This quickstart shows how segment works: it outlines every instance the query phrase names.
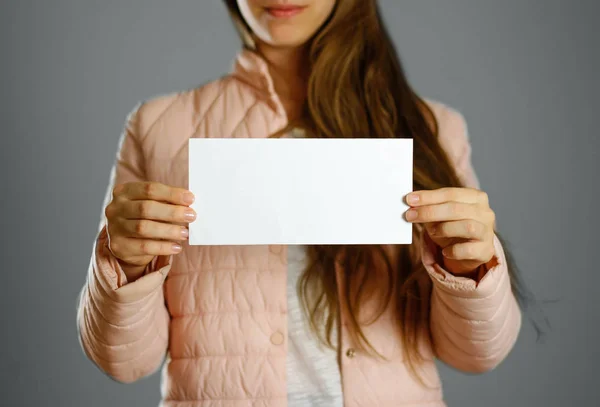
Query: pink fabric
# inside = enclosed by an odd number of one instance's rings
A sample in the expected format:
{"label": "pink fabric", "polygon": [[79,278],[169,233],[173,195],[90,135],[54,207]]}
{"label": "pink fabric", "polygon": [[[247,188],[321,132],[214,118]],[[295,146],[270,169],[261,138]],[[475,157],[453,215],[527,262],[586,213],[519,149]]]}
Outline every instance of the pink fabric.
{"label": "pink fabric", "polygon": [[[104,372],[120,382],[133,382],[159,369],[162,363],[162,406],[175,407],[282,407],[286,405],[286,246],[212,247],[185,246],[181,255],[156,258],[141,279],[130,283],[108,248],[106,231],[102,220],[79,305],[78,322],[81,344],[89,358]],[[495,263],[478,281],[453,276],[436,263],[434,249],[425,237],[422,258],[432,284],[430,325],[434,343],[433,350],[423,345],[423,353],[430,356],[420,371],[429,386],[423,387],[411,377],[403,360],[397,321],[388,313],[364,330],[372,343],[389,360],[379,361],[357,352],[350,358],[346,351],[352,347],[342,316],[341,343],[341,371],[346,406],[444,406],[440,382],[433,356],[458,369],[469,372],[482,372],[492,369],[502,361],[513,346],[520,330],[521,314],[511,291],[503,250],[497,238]],[[239,55],[232,74],[196,89],[155,98],[135,108],[127,121],[105,202],[109,199],[113,185],[136,180],[151,180],[186,188],[188,159],[187,140],[193,137],[266,137],[287,124],[285,112],[275,92],[264,61],[248,50]],[[438,102],[428,101],[439,122],[440,141],[468,186],[479,187],[471,165],[469,143],[464,119],[459,113]]]}

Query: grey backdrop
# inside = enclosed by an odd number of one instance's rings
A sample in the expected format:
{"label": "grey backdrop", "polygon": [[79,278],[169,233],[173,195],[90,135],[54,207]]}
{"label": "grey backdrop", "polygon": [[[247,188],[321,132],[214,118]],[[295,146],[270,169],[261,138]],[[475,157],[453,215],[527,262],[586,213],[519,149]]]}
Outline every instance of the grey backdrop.
{"label": "grey backdrop", "polygon": [[[220,76],[228,69],[239,45],[220,0],[138,0],[97,2],[77,0],[3,0],[0,7],[1,131],[2,225],[0,404],[8,406],[155,406],[159,399],[159,374],[131,385],[118,385],[99,372],[80,351],[75,324],[76,298],[84,281],[108,177],[126,114],[138,101],[158,94],[189,88]],[[554,327],[544,344],[536,344],[532,328],[526,324],[514,351],[496,371],[480,376],[469,376],[441,367],[449,406],[600,405],[596,382],[600,314],[594,297],[600,285],[596,211],[599,139],[597,130],[600,87],[599,29],[597,25],[600,3],[595,0],[387,0],[381,2],[392,33],[398,45],[411,81],[422,95],[442,101],[460,110],[468,119],[474,152],[474,165],[531,288],[542,299],[560,299],[545,309]]]}

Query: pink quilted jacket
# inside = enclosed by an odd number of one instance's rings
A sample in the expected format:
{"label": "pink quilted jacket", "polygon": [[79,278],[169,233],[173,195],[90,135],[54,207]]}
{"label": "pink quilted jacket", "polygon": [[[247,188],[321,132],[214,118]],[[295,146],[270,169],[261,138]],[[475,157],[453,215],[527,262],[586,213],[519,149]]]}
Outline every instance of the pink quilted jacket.
{"label": "pink quilted jacket", "polygon": [[[162,407],[282,407],[286,405],[286,246],[201,247],[184,245],[184,251],[176,256],[155,258],[142,278],[130,283],[107,247],[107,236],[103,221],[95,244],[86,282],[81,294],[78,316],[80,339],[85,353],[101,370],[120,382],[132,382],[156,371],[162,364]],[[428,361],[421,367],[421,375],[428,385],[424,387],[412,378],[403,360],[397,320],[388,311],[375,323],[364,328],[369,339],[388,360],[374,359],[355,350],[342,315],[340,360],[345,403],[347,407],[370,406],[445,406],[434,357],[461,371],[484,372],[497,366],[511,350],[519,333],[521,314],[511,290],[502,247],[496,238],[496,257],[478,283],[473,280],[452,276],[436,263],[431,244],[423,243],[421,253],[432,287],[430,327],[433,339],[433,348],[421,346]],[[109,187],[127,181],[150,180],[187,188],[188,139],[194,137],[265,137],[285,126],[287,119],[281,101],[276,94],[265,63],[259,56],[244,50],[238,57],[232,74],[193,90],[156,98],[137,107],[128,118]],[[478,182],[471,165],[470,150],[465,122],[459,113],[440,103],[428,101],[438,120],[440,140],[466,184],[477,188]]]}

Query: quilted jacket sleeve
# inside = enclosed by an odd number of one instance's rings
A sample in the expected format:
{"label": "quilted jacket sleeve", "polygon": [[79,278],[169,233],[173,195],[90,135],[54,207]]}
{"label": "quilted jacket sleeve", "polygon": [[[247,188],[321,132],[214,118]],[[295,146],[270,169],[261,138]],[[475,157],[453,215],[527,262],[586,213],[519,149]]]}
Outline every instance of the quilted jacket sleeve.
{"label": "quilted jacket sleeve", "polygon": [[[170,318],[164,302],[163,291],[163,282],[171,265],[171,257],[157,257],[146,269],[144,275],[134,282],[128,282],[125,274],[116,259],[109,250],[104,215],[99,227],[99,233],[94,245],[86,280],[80,296],[77,319],[80,343],[87,356],[103,371],[115,380],[122,382],[132,382],[155,371],[161,364],[167,349]],[[139,134],[141,126],[140,105],[129,116],[121,140],[116,162],[111,171],[111,177],[104,202],[103,210],[111,199],[113,187],[121,183],[144,180],[144,164],[140,146]]]}
{"label": "quilted jacket sleeve", "polygon": [[[495,256],[490,262],[482,267],[477,281],[464,277],[457,277],[444,270],[439,260],[439,249],[425,234],[422,249],[423,263],[433,282],[431,304],[430,325],[435,352],[438,358],[447,364],[459,370],[474,373],[484,372],[492,369],[501,363],[513,347],[519,333],[521,324],[521,312],[511,289],[511,284],[502,247],[497,237],[494,238]],[[479,182],[471,164],[471,147],[468,139],[467,128],[463,115],[453,110],[447,109],[440,124],[440,138],[443,137],[459,174],[466,186],[479,189]]]}

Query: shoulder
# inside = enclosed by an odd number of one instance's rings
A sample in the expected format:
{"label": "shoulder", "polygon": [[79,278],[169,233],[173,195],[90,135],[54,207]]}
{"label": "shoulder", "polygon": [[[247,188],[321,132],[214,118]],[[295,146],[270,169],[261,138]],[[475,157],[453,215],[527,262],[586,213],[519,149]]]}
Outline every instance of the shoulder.
{"label": "shoulder", "polygon": [[423,99],[427,106],[431,111],[435,119],[437,126],[438,140],[440,144],[452,158],[458,158],[464,154],[465,150],[470,149],[470,145],[467,124],[465,117],[460,111],[440,101],[429,99]]}
{"label": "shoulder", "polygon": [[207,114],[210,109],[215,106],[216,102],[224,96],[233,95],[237,98],[244,97],[244,91],[240,82],[230,75],[226,75],[219,78],[185,90],[157,95],[139,102],[130,113],[130,121],[134,121],[137,127],[137,132],[142,138],[151,131],[153,127],[165,120],[169,121],[183,119],[194,121]]}
{"label": "shoulder", "polygon": [[436,120],[440,137],[445,136],[445,137],[454,135],[455,136],[466,132],[467,128],[466,120],[463,114],[458,110],[442,102],[431,99],[423,99],[433,114]]}

